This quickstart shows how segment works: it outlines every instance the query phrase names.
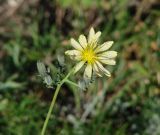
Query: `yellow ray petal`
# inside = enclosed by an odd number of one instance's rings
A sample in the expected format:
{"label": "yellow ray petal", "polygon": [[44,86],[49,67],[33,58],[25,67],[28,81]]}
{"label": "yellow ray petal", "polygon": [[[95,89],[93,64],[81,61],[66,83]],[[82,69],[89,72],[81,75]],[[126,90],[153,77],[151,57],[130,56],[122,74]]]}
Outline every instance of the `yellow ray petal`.
{"label": "yellow ray petal", "polygon": [[102,52],[107,50],[112,46],[113,42],[114,41],[108,41],[104,43],[96,48],[95,52],[97,53]]}
{"label": "yellow ray petal", "polygon": [[115,65],[116,63],[116,61],[111,59],[99,59],[99,61],[105,64],[110,65]]}
{"label": "yellow ray petal", "polygon": [[107,52],[100,53],[98,56],[100,57],[111,58],[115,58],[117,56],[117,52],[115,51],[105,51]]}
{"label": "yellow ray petal", "polygon": [[94,37],[95,36],[95,32],[93,28],[94,27],[92,27],[89,32],[88,43],[90,43]]}
{"label": "yellow ray petal", "polygon": [[101,63],[97,61],[96,60],[97,65],[101,72],[103,72],[105,75],[110,77],[111,75],[109,71],[103,67]]}
{"label": "yellow ray petal", "polygon": [[82,51],[84,49],[82,47],[75,39],[71,38],[71,45],[76,49]]}
{"label": "yellow ray petal", "polygon": [[95,62],[93,65],[93,69],[98,76],[102,77],[102,75],[101,75],[97,65]]}
{"label": "yellow ray petal", "polygon": [[85,61],[82,61],[78,63],[75,67],[74,73],[78,72],[82,67],[84,65]]}
{"label": "yellow ray petal", "polygon": [[77,56],[81,55],[81,52],[77,50],[69,50],[64,53],[67,55]]}
{"label": "yellow ray petal", "polygon": [[86,78],[90,79],[92,75],[92,65],[90,64],[89,63],[85,69],[84,76],[84,78]]}
{"label": "yellow ray petal", "polygon": [[84,35],[80,35],[79,37],[79,41],[82,47],[85,48],[87,47],[87,40],[85,36]]}

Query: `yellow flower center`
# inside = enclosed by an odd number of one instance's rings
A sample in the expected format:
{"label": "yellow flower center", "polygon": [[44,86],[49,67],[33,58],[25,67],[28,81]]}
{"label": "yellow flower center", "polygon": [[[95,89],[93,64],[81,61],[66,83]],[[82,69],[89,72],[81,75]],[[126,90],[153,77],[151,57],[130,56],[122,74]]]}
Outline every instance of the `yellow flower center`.
{"label": "yellow flower center", "polygon": [[89,48],[85,48],[87,49],[83,50],[82,54],[82,58],[83,60],[88,62],[90,64],[94,63],[96,59],[95,53],[93,49]]}

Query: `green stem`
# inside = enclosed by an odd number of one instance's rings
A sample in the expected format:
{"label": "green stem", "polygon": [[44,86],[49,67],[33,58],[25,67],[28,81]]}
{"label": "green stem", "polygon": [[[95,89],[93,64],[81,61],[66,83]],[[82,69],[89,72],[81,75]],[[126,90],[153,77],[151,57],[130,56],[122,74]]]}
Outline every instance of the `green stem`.
{"label": "green stem", "polygon": [[51,113],[55,104],[55,102],[57,98],[58,92],[59,94],[60,89],[64,82],[66,82],[66,81],[71,74],[72,74],[73,70],[71,70],[62,81],[58,84],[55,92],[50,106],[49,110],[47,114],[47,116],[43,125],[42,132],[41,130],[41,135],[44,135],[46,130],[46,128],[48,124],[49,119],[51,115]]}
{"label": "green stem", "polygon": [[65,82],[72,85],[76,87],[79,87],[77,84],[67,79]]}

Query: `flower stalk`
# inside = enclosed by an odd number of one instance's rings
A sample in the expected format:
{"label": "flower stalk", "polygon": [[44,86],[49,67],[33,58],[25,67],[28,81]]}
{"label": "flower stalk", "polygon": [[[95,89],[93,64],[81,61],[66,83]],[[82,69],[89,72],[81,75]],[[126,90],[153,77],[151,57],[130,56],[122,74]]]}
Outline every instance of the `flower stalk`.
{"label": "flower stalk", "polygon": [[73,72],[74,67],[66,76],[62,81],[58,84],[53,97],[52,100],[49,110],[46,117],[45,121],[43,125],[43,127],[41,131],[41,135],[45,135],[45,133],[48,123],[49,120],[54,106],[59,92],[61,87],[64,83],[70,81],[68,79],[69,77]]}

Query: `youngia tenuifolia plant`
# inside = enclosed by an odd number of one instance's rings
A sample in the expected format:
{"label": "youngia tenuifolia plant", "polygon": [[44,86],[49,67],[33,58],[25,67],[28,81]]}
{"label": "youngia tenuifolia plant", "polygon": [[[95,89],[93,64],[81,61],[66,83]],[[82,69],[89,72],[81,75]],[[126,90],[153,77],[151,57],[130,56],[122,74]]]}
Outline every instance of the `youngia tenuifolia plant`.
{"label": "youngia tenuifolia plant", "polygon": [[[72,85],[79,87],[79,85],[70,80],[69,79],[70,76],[78,72],[82,67],[82,66],[86,66],[83,77],[85,82],[87,80],[89,80],[90,81],[93,74],[94,73],[101,77],[104,74],[109,77],[111,76],[110,72],[106,69],[104,67],[102,64],[107,65],[115,65],[116,63],[117,62],[113,59],[117,56],[117,52],[115,51],[108,51],[108,49],[112,46],[113,42],[114,41],[108,41],[100,45],[98,41],[101,34],[101,32],[99,31],[95,33],[94,29],[92,27],[89,32],[89,35],[87,39],[84,35],[80,35],[78,41],[79,41],[78,43],[75,39],[71,38],[71,44],[74,49],[66,51],[65,54],[70,56],[71,59],[76,61],[77,63],[63,79],[57,84],[55,92],[47,115],[41,132],[41,135],[44,135],[46,130],[47,125],[52,111],[58,94],[62,85],[65,83],[69,83]],[[44,83],[48,86],[46,87],[52,87],[53,82],[48,70],[43,63],[39,61],[38,63],[37,61],[37,67],[40,75],[43,79]]]}

